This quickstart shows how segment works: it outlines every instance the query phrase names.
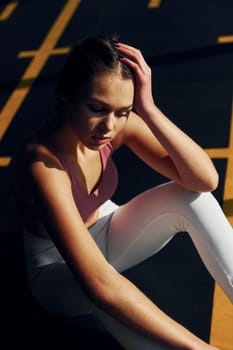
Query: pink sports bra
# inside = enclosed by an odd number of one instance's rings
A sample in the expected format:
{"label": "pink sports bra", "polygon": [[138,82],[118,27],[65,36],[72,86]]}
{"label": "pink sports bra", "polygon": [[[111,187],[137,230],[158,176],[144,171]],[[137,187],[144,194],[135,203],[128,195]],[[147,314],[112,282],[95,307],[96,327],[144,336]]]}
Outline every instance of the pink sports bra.
{"label": "pink sports bra", "polygon": [[87,222],[94,214],[97,209],[107,200],[111,198],[115,191],[118,183],[118,173],[115,165],[111,157],[113,150],[111,144],[108,144],[104,147],[100,149],[100,156],[102,164],[102,173],[97,185],[95,189],[92,193],[88,194],[84,191],[80,184],[73,174],[72,168],[66,155],[57,143],[53,143],[51,148],[57,156],[61,162],[69,177],[71,181],[73,197],[80,214],[84,222]]}

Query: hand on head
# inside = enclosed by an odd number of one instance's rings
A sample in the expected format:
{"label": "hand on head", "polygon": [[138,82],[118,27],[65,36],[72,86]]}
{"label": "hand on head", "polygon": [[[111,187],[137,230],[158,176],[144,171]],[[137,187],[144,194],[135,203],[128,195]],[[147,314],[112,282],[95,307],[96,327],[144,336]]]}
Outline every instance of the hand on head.
{"label": "hand on head", "polygon": [[154,106],[154,102],[152,93],[152,89],[151,68],[147,64],[140,50],[125,44],[119,43],[114,43],[115,48],[119,53],[123,55],[123,57],[120,57],[120,62],[124,63],[130,67],[133,71],[135,75],[136,82],[136,86],[134,103],[134,107],[137,113],[142,117],[148,109],[148,111]]}

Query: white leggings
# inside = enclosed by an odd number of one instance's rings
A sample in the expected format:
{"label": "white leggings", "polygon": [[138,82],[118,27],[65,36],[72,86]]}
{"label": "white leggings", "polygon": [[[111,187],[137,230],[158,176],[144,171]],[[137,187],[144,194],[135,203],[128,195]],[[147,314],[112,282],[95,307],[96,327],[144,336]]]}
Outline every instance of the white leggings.
{"label": "white leggings", "polygon": [[[203,262],[214,279],[221,287],[233,304],[233,231],[215,198],[209,193],[198,194],[186,190],[173,182],[156,187],[139,195],[124,205],[119,207],[108,201],[101,209],[101,219],[89,230],[109,262],[117,271],[121,272],[141,262],[159,251],[177,232],[184,231],[188,232]],[[109,316],[92,305],[83,293],[54,246],[51,248],[51,240],[33,238],[28,235],[25,240],[26,259],[30,278],[29,282],[34,296],[43,307],[54,313],[69,315],[77,315],[91,311],[102,321],[107,329],[125,349],[139,350],[169,350],[162,346],[127,328]],[[49,261],[49,254],[52,261],[44,265],[43,261]],[[43,260],[39,260],[43,254]],[[42,249],[40,244],[45,245]]]}

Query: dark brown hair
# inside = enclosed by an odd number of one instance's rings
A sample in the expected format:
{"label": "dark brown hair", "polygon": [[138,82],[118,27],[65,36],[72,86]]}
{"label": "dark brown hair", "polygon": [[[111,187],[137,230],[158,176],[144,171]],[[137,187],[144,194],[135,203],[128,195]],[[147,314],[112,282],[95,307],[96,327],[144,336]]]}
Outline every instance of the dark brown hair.
{"label": "dark brown hair", "polygon": [[76,46],[73,49],[66,62],[62,71],[58,85],[58,96],[70,102],[90,84],[93,78],[97,73],[109,71],[110,72],[118,71],[122,79],[129,79],[134,80],[134,75],[128,66],[120,61],[120,56],[114,46],[118,39],[114,36],[110,38],[108,37],[98,36],[96,37],[90,37],[81,42]]}

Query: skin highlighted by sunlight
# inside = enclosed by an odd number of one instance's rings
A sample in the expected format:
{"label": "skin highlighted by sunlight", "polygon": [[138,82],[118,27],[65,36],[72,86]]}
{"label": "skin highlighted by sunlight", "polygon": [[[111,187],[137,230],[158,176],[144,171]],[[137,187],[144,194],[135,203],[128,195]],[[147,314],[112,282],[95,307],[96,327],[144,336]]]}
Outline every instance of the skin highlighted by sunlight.
{"label": "skin highlighted by sunlight", "polygon": [[[15,192],[22,217],[24,236],[24,252],[29,285],[36,301],[49,312],[69,316],[91,312],[102,321],[106,329],[124,349],[197,350],[219,350],[204,341],[164,313],[134,284],[121,273],[149,258],[167,244],[177,232],[187,231],[203,262],[214,280],[218,282],[227,297],[233,303],[233,292],[229,277],[233,275],[233,241],[232,228],[215,198],[211,193],[218,186],[218,175],[213,163],[204,149],[172,122],[155,104],[151,86],[152,72],[140,50],[118,41],[116,37],[90,37],[79,43],[71,52],[63,68],[57,88],[57,106],[45,125],[27,140],[23,146],[16,163]],[[153,170],[167,177],[169,181],[153,187],[122,204],[115,203],[112,199],[118,185],[118,172],[112,156],[122,146],[126,146]],[[150,283],[160,283],[153,278]]]}

